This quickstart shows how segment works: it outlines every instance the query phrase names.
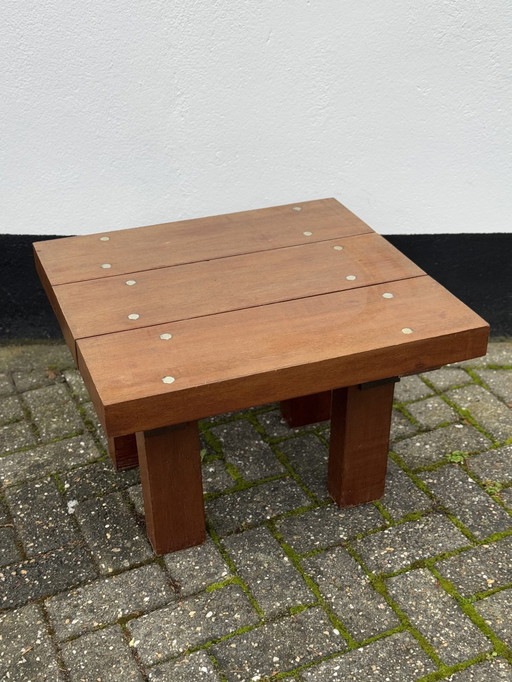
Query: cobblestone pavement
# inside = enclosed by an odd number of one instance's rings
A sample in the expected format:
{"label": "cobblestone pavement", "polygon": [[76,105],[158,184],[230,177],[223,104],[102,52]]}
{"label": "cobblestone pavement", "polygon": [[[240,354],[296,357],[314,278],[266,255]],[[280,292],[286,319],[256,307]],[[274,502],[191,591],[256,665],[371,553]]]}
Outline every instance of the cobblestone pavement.
{"label": "cobblestone pavement", "polygon": [[106,455],[105,441],[87,394],[63,344],[0,347],[0,586],[0,679],[12,681],[229,681],[285,678],[305,682],[332,680],[493,682],[512,679],[512,342],[495,342],[486,357],[402,380],[397,386],[387,489],[381,502],[339,511],[326,495],[327,423],[295,430],[285,427],[274,404],[203,421],[204,480],[209,537],[203,546],[155,558],[145,536],[138,470],[115,474]]}

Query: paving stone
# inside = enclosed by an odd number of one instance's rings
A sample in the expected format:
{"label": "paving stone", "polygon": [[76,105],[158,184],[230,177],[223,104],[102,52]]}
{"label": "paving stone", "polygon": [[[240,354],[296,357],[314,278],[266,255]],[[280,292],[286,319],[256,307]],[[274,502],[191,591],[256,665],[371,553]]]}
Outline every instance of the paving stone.
{"label": "paving stone", "polygon": [[14,387],[8,375],[0,372],[0,396],[4,396],[10,394],[14,392]]}
{"label": "paving stone", "polygon": [[369,569],[374,572],[390,573],[403,569],[415,561],[427,558],[465,546],[469,544],[467,538],[446,518],[438,514],[432,514],[415,521],[407,522],[364,538],[353,543],[355,548],[361,555]]}
{"label": "paving stone", "polygon": [[[74,405],[70,402],[58,402],[38,404],[30,408],[32,418],[38,429],[42,439],[44,441],[75,435],[84,431],[84,425]],[[40,392],[48,389],[37,389],[37,391],[32,391],[31,394]]]}
{"label": "paving stone", "polygon": [[177,655],[188,649],[227,635],[245,626],[254,625],[258,622],[258,617],[239,585],[229,585],[223,588],[193,596],[167,607],[130,621],[127,625],[132,634],[138,654],[144,665],[152,665],[162,659]]}
{"label": "paving stone", "polygon": [[386,480],[385,493],[380,501],[395,521],[412,512],[420,510],[427,510],[432,506],[432,502],[428,496],[420,490],[401,468],[391,459],[389,459]]}
{"label": "paving stone", "polygon": [[63,342],[52,343],[45,344],[39,343],[20,345],[12,345],[0,347],[0,371],[12,370],[13,371],[28,371],[40,368],[50,368],[59,369],[70,368],[74,366],[74,361],[69,351]]}
{"label": "paving stone", "polygon": [[63,371],[63,375],[70,388],[72,394],[79,403],[90,401],[91,399],[79,371],[74,369],[72,369]]}
{"label": "paving stone", "polygon": [[328,449],[316,436],[311,434],[296,438],[290,439],[279,444],[279,448],[283,454],[287,457],[294,470],[313,493],[321,500],[328,498],[327,483],[327,473]]}
{"label": "paving stone", "polygon": [[51,473],[63,471],[92,461],[99,458],[100,454],[90,435],[82,435],[77,437],[62,440],[58,442],[39,446],[29,450],[0,458],[0,478],[6,486],[18,482],[46,476]]}
{"label": "paving stone", "polygon": [[221,442],[223,451],[227,461],[234,465],[246,480],[250,481],[281,474],[285,470],[268,444],[264,442],[254,427],[246,420],[238,420],[211,429],[211,433]]}
{"label": "paving stone", "polygon": [[0,678],[6,682],[56,682],[62,678],[45,622],[38,606],[34,605],[28,605],[15,611],[0,615],[0,639],[1,643],[0,666]]}
{"label": "paving stone", "polygon": [[41,367],[37,369],[28,371],[19,371],[13,373],[13,380],[18,391],[23,392],[29,391],[63,382],[63,376],[57,371],[53,369]]}
{"label": "paving stone", "polygon": [[454,674],[448,678],[450,682],[510,682],[512,679],[512,666],[505,660],[501,658],[494,658],[494,659],[475,664],[459,672]]}
{"label": "paving stone", "polygon": [[141,484],[137,484],[127,489],[128,496],[135,509],[135,513],[143,517],[145,516],[144,508],[144,502],[143,497],[142,488]]}
{"label": "paving stone", "polygon": [[264,429],[267,435],[271,438],[287,438],[293,435],[299,434],[308,428],[316,428],[318,424],[311,425],[308,427],[301,427],[295,428],[289,427],[285,420],[281,417],[280,409],[278,409],[256,415],[258,421]]}
{"label": "paving stone", "polygon": [[443,368],[422,374],[421,376],[426,379],[431,383],[439,390],[444,391],[453,386],[457,386],[473,382],[472,377],[462,369],[454,367],[443,367]]}
{"label": "paving stone", "polygon": [[121,480],[116,474],[110,461],[100,461],[64,473],[60,475],[67,497],[70,499],[81,501],[97,496],[106,494],[115,490]]}
{"label": "paving stone", "polygon": [[512,535],[488,545],[481,545],[463,552],[457,555],[438,562],[435,567],[442,575],[454,584],[462,596],[467,597],[478,592],[482,592],[504,586],[512,582]]}
{"label": "paving stone", "polygon": [[0,401],[0,426],[24,419],[25,415],[20,402],[17,396],[10,396],[1,400]]}
{"label": "paving stone", "polygon": [[449,511],[455,515],[478,539],[482,539],[494,533],[507,530],[512,527],[512,517],[473,481],[460,466],[449,464],[433,471],[419,475],[427,486]]}
{"label": "paving stone", "polygon": [[46,606],[58,640],[66,639],[114,622],[129,615],[149,611],[165,605],[176,598],[169,586],[163,571],[155,563],[115,575],[51,598],[46,601]]}
{"label": "paving stone", "polygon": [[494,594],[474,604],[475,609],[485,620],[490,627],[507,646],[512,648],[512,620],[511,615],[512,593],[512,589],[508,589]]}
{"label": "paving stone", "polygon": [[92,403],[86,402],[81,405],[81,410],[83,414],[85,419],[91,424],[95,434],[100,442],[101,446],[106,450],[108,449],[108,443],[107,438],[102,425],[99,420],[94,407]]}
{"label": "paving stone", "polygon": [[228,682],[243,680],[257,680],[266,676],[271,677],[278,673],[289,670],[345,648],[344,642],[321,609],[312,608],[290,617],[263,626],[213,646],[211,650]]}
{"label": "paving stone", "polygon": [[446,394],[449,399],[453,401],[460,407],[469,411],[478,424],[497,440],[504,441],[512,436],[512,411],[497,398],[481,386],[477,385],[472,385],[450,391]]}
{"label": "paving stone", "polygon": [[339,544],[349,538],[361,533],[378,528],[387,524],[385,519],[373,504],[360,505],[355,507],[341,509],[332,503],[328,505],[286,518],[276,524],[277,529],[283,536],[285,540],[297,553],[302,554],[317,549]]}
{"label": "paving stone", "polygon": [[159,665],[151,669],[148,673],[149,682],[189,682],[192,680],[199,682],[221,682],[221,679],[214,666],[209,656],[203,651],[199,651],[176,660]]}
{"label": "paving stone", "polygon": [[303,561],[304,570],[316,581],[322,594],[333,610],[342,621],[352,636],[357,640],[362,640],[374,636],[399,625],[398,617],[388,605],[383,597],[373,589],[368,578],[362,569],[343,547],[336,547]]}
{"label": "paving stone", "polygon": [[201,545],[178,551],[165,555],[164,560],[173,580],[177,593],[180,597],[190,595],[203,589],[212,584],[226,579],[230,574],[229,569],[218,549],[210,537]]}
{"label": "paving stone", "polygon": [[[28,422],[23,421],[6,425],[0,427],[0,455],[6,454],[32,446],[36,443],[37,438],[32,428]],[[0,458],[0,466],[3,459],[4,458]]]}
{"label": "paving stone", "polygon": [[26,552],[29,557],[63,546],[77,539],[78,535],[76,527],[70,519],[64,500],[53,479],[46,479],[41,481],[25,483],[19,486],[9,488],[6,494],[17,529],[21,537]]}
{"label": "paving stone", "polygon": [[207,493],[223,492],[225,490],[232,488],[235,484],[234,480],[227,471],[224,462],[219,459],[203,463],[202,467],[203,487],[204,492]]}
{"label": "paving stone", "polygon": [[428,673],[434,671],[436,667],[433,662],[421,648],[414,638],[407,632],[400,632],[357,649],[301,672],[300,679],[306,682],[325,682],[329,680],[340,680],[344,682],[408,682],[416,680]]}
{"label": "paving stone", "polygon": [[434,431],[420,434],[412,438],[407,439],[394,444],[392,449],[402,458],[408,466],[415,468],[428,466],[444,459],[447,454],[456,451],[461,451],[466,453],[477,452],[486,449],[491,445],[491,441],[481,434],[478,430],[471,426],[457,424],[439,428]]}
{"label": "paving stone", "polygon": [[97,573],[88,550],[80,546],[68,546],[47,553],[38,557],[8,566],[0,570],[0,608],[15,608],[33,600],[50,596],[79,585],[96,577]]}
{"label": "paving stone", "polygon": [[512,509],[512,487],[510,487],[500,492],[500,498],[506,506]]}
{"label": "paving stone", "polygon": [[62,646],[62,655],[64,662],[70,673],[71,682],[90,682],[94,681],[108,682],[131,681],[142,682],[143,678],[131,653],[120,626],[115,626],[82,636]]}
{"label": "paving stone", "polygon": [[466,462],[471,471],[475,473],[482,481],[493,481],[504,483],[512,482],[512,444],[506,446],[488,451],[468,458]]}
{"label": "paving stone", "polygon": [[17,540],[15,531],[13,527],[7,526],[3,527],[0,527],[0,566],[4,566],[8,564],[13,563],[23,558],[17,544],[16,540]]}
{"label": "paving stone", "polygon": [[457,422],[460,418],[458,414],[445,402],[439,396],[434,396],[408,405],[407,410],[418,422],[424,429],[433,429],[441,424]]}
{"label": "paving stone", "polygon": [[224,544],[235,564],[239,575],[250,587],[252,594],[262,609],[266,618],[274,617],[285,612],[291,607],[310,602],[315,602],[316,598],[306,585],[303,578],[290,561],[279,544],[266,528],[259,527],[230,537],[225,540]]}
{"label": "paving stone", "polygon": [[213,524],[219,534],[226,534],[284,513],[292,509],[310,504],[310,500],[294,481],[287,479],[274,480],[239,492],[228,494],[206,503],[206,512],[207,520]]}
{"label": "paving stone", "polygon": [[392,414],[392,419],[390,433],[390,443],[400,439],[411,436],[417,432],[420,429],[410,421],[406,416],[396,409],[393,409]]}
{"label": "paving stone", "polygon": [[408,617],[412,625],[420,631],[434,648],[444,664],[452,665],[463,661],[477,654],[492,649],[492,645],[480,630],[460,608],[455,600],[439,586],[435,577],[425,568],[402,574],[388,580],[387,585],[389,593]]}
{"label": "paving stone", "polygon": [[479,358],[475,358],[458,363],[454,363],[455,366],[470,367],[484,367],[488,365],[510,366],[512,363],[512,342],[508,341],[489,342],[487,354],[484,356]]}
{"label": "paving stone", "polygon": [[51,405],[56,403],[60,404],[70,402],[70,394],[64,384],[54,384],[56,385],[47,386],[33,390],[28,391],[24,393],[23,397],[28,407],[32,410],[44,405]]}
{"label": "paving stone", "polygon": [[152,551],[146,538],[142,533],[136,521],[119,493],[112,493],[104,497],[96,498],[79,503],[75,508],[75,514],[84,535],[100,567],[100,572],[104,574],[129,567],[153,556]]}
{"label": "paving stone", "polygon": [[476,373],[489,387],[491,391],[509,405],[512,403],[512,370],[479,369]]}
{"label": "paving stone", "polygon": [[425,384],[417,375],[412,375],[410,376],[402,377],[399,382],[395,384],[394,399],[396,402],[403,403],[423,398],[433,393],[432,389]]}

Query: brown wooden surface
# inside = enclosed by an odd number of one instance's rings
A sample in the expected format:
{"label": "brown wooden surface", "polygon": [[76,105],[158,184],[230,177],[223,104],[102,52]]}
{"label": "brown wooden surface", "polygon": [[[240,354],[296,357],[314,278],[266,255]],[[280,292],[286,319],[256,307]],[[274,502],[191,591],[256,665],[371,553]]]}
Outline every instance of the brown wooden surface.
{"label": "brown wooden surface", "polygon": [[[108,226],[104,226],[102,233],[34,243],[34,248],[52,285],[94,279],[241,254],[268,250],[357,234],[370,233],[374,231],[336,200],[332,198],[223,215],[108,232]],[[110,269],[102,269],[101,264],[111,264]],[[110,238],[101,242],[101,236]],[[310,237],[303,232],[313,232]],[[301,211],[293,210],[298,205]]]}
{"label": "brown wooden surface", "polygon": [[118,470],[124,470],[136,467],[138,466],[138,457],[136,439],[135,433],[121,436],[108,438],[108,450],[115,468]]}
{"label": "brown wooden surface", "polygon": [[325,392],[303,396],[281,401],[280,406],[281,414],[289,426],[294,428],[329,420],[331,413],[331,391],[325,391]]}
{"label": "brown wooden surface", "polygon": [[355,505],[378,499],[383,496],[386,472],[394,387],[394,381],[371,388],[355,386],[333,390],[328,473],[328,489],[331,496],[340,507]]}
{"label": "brown wooden surface", "polygon": [[[177,423],[274,400],[280,400],[397,375],[419,372],[448,363],[485,354],[488,334],[488,324],[428,276],[395,282],[162,325],[79,340],[77,344],[79,365],[96,407],[109,435],[118,435],[171,423]],[[163,376],[175,376],[174,384],[162,384]],[[160,333],[173,333],[171,341],[161,341]],[[402,328],[412,328],[413,334],[402,334]],[[382,293],[394,294],[393,299],[384,299]]]}
{"label": "brown wooden surface", "polygon": [[172,427],[167,427],[156,430],[137,433],[137,439],[147,532],[154,550],[156,554],[163,554],[199,544],[205,540],[205,526],[198,429],[194,422]]}
{"label": "brown wooden surface", "polygon": [[[56,286],[53,290],[72,337],[78,339],[229,311],[367,286],[378,283],[421,276],[424,272],[399,252],[382,237],[374,233],[337,240],[331,240],[173,267],[163,268],[126,275]],[[137,320],[129,320],[128,315],[134,313],[140,316]],[[137,284],[130,286],[126,285],[127,278],[135,280]],[[343,250],[334,250],[336,245],[343,245]],[[354,276],[355,280],[347,280],[346,276]]]}

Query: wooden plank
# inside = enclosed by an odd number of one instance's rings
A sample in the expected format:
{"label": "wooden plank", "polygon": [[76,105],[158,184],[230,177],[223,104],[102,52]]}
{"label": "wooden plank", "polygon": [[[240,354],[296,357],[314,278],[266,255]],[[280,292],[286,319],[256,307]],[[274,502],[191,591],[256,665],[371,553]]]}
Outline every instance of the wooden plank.
{"label": "wooden plank", "polygon": [[[275,400],[280,400],[404,374],[421,372],[440,365],[485,354],[488,335],[488,324],[433,280],[427,276],[384,284],[135,330],[80,340],[77,344],[79,367],[108,434],[114,436],[138,430],[186,421]],[[162,333],[172,333],[170,342],[159,338]],[[174,376],[174,383],[162,383],[162,377]],[[394,298],[383,298],[386,293],[392,293]],[[413,333],[403,333],[409,327]]]}
{"label": "wooden plank", "polygon": [[[374,231],[333,198],[299,203],[300,211],[293,210],[295,205],[289,205],[163,224],[34,243],[34,247],[52,285],[101,278],[187,263],[267,250]],[[100,267],[109,264],[109,269]]]}
{"label": "wooden plank", "polygon": [[332,400],[328,477],[328,489],[331,496],[341,508],[380,499],[384,493],[394,388],[394,381],[372,387],[354,386],[334,390]]}
{"label": "wooden plank", "polygon": [[110,437],[108,439],[108,450],[115,468],[117,470],[124,470],[136,467],[138,466],[138,455],[135,434],[129,434],[127,435],[119,436],[114,438]]}
{"label": "wooden plank", "polygon": [[[336,240],[332,240],[191,264],[57,286],[53,290],[64,319],[64,328],[68,328],[75,339],[165,323],[239,309],[333,292],[389,281],[419,276],[425,273],[378,234],[374,233]],[[135,320],[128,317],[134,314],[139,315]],[[334,248],[342,245],[342,251]],[[128,286],[127,282],[137,282]]]}
{"label": "wooden plank", "polygon": [[137,433],[137,439],[147,532],[155,553],[159,555],[197,545],[205,540],[205,524],[198,429],[196,423],[188,423],[182,425]]}
{"label": "wooden plank", "polygon": [[302,396],[281,401],[280,406],[281,414],[289,426],[294,428],[329,420],[331,415],[331,391],[325,391],[325,392]]}

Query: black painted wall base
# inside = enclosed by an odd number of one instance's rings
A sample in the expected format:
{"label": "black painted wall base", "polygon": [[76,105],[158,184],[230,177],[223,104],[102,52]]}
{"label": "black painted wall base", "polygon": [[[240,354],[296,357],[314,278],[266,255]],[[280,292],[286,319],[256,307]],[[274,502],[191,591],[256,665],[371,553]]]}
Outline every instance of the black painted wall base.
{"label": "black painted wall base", "polygon": [[[512,336],[512,234],[387,235],[388,240],[426,272],[443,285],[491,324],[492,337]],[[29,339],[57,339],[62,338],[59,326],[43,291],[33,265],[32,242],[57,237],[18,235],[0,235],[0,342]]]}

